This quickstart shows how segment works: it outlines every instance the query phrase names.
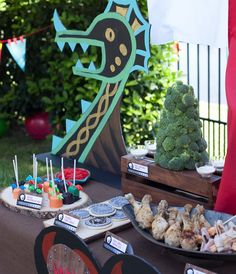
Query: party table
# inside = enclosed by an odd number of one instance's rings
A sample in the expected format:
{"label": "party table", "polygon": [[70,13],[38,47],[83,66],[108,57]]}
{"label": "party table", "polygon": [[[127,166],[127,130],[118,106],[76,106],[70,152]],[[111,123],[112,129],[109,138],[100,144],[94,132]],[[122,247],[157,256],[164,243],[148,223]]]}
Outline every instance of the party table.
{"label": "party table", "polygon": [[[0,273],[9,274],[32,274],[37,273],[34,264],[34,243],[37,236],[43,228],[43,220],[34,217],[26,216],[10,211],[1,204],[0,209]],[[185,265],[188,262],[208,269],[215,272],[225,274],[235,273],[236,266],[236,262],[206,261],[185,257],[168,252],[143,238],[132,227],[126,228],[116,233],[116,234],[126,240],[132,245],[135,254],[143,258],[156,267],[162,274],[179,274],[183,273]],[[121,190],[112,186],[112,179],[109,185],[96,181],[91,180],[84,186],[84,190],[94,202],[100,202],[115,196],[122,194]],[[113,255],[111,252],[103,248],[103,238],[101,238],[88,243],[89,247],[102,266],[105,263],[107,259]]]}

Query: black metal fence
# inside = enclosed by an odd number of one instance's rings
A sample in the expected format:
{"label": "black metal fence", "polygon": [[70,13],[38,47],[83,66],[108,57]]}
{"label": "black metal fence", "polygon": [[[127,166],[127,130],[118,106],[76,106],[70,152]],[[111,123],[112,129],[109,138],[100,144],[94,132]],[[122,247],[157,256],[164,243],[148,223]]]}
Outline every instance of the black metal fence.
{"label": "black metal fence", "polygon": [[226,154],[227,144],[227,108],[226,104],[224,83],[225,81],[225,72],[227,61],[227,49],[222,49],[210,48],[210,46],[195,45],[180,43],[179,59],[177,65],[177,69],[183,71],[184,76],[186,82],[194,87],[195,94],[199,101],[200,118],[203,124],[202,131],[204,137],[208,143],[208,152],[211,157],[222,157]]}

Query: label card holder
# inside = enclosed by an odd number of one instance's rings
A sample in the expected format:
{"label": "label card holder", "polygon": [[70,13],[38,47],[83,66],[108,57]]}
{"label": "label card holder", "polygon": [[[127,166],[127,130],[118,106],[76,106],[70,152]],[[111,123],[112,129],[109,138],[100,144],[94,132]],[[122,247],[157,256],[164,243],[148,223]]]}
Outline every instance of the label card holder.
{"label": "label card holder", "polygon": [[133,249],[129,242],[128,242],[120,237],[108,231],[105,236],[104,240],[103,247],[107,249],[113,253],[118,254],[125,254],[125,253],[133,255]]}
{"label": "label card holder", "polygon": [[80,219],[76,217],[69,214],[60,212],[56,217],[54,221],[54,225],[59,226],[75,233],[78,227],[80,220]]}
{"label": "label card holder", "polygon": [[218,274],[215,272],[213,272],[206,269],[201,268],[197,266],[187,263],[185,266],[184,274]]}
{"label": "label card holder", "polygon": [[143,165],[131,162],[129,162],[127,167],[127,171],[130,173],[145,177],[148,177],[149,176],[148,171],[148,166]]}
{"label": "label card holder", "polygon": [[40,210],[42,206],[42,203],[43,197],[41,196],[31,194],[21,193],[17,201],[17,205],[33,209]]}

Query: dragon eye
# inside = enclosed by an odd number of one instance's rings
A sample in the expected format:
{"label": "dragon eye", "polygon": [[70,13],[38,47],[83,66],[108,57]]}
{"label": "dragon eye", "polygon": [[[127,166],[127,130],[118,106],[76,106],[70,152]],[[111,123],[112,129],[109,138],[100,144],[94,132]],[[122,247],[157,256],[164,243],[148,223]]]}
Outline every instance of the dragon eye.
{"label": "dragon eye", "polygon": [[113,42],[115,38],[115,33],[111,28],[107,28],[105,32],[105,36],[106,38],[109,42]]}

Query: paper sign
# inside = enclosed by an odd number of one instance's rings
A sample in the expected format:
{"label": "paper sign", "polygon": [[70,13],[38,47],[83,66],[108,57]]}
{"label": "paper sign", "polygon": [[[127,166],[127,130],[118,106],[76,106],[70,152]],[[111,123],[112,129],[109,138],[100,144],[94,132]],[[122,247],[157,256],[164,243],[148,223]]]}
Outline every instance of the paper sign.
{"label": "paper sign", "polygon": [[42,206],[42,196],[38,196],[30,194],[21,193],[17,201],[17,205],[25,207],[32,208],[38,210],[40,210]]}
{"label": "paper sign", "polygon": [[110,232],[107,232],[105,236],[104,242],[103,246],[107,249],[116,254],[122,254],[126,253],[129,243],[123,239]]}
{"label": "paper sign", "polygon": [[54,224],[58,226],[62,227],[73,232],[76,232],[78,226],[80,221],[80,219],[75,217],[68,214],[63,213],[59,213],[55,219]]}
{"label": "paper sign", "polygon": [[131,162],[129,162],[127,168],[128,172],[141,176],[146,177],[148,177],[148,166],[143,165]]}
{"label": "paper sign", "polygon": [[199,267],[191,264],[186,264],[184,272],[184,274],[217,274],[216,272],[212,272],[210,271]]}

